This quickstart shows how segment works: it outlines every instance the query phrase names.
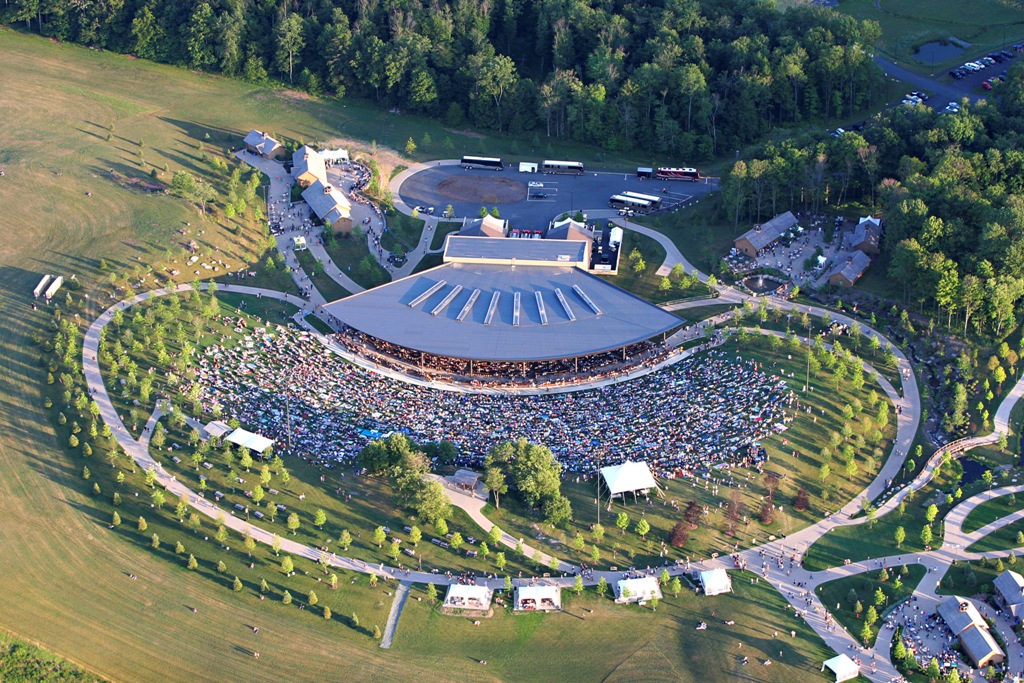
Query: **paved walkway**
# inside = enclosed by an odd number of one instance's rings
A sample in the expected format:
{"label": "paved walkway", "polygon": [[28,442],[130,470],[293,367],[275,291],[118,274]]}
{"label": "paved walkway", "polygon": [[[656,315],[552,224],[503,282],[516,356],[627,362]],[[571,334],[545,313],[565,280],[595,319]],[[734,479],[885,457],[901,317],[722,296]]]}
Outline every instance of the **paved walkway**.
{"label": "paved walkway", "polygon": [[399,584],[394,596],[392,604],[382,637],[380,647],[387,650],[391,647],[401,613],[409,594],[412,583],[406,580],[401,580]]}
{"label": "paved walkway", "polygon": [[[861,499],[873,499],[886,488],[883,480],[900,469],[921,416],[917,387],[905,357],[897,350],[906,393],[902,397],[883,377],[877,376],[886,392],[903,410],[897,417],[897,441],[879,476],[860,494],[837,513],[786,538],[738,553],[751,569],[761,568],[761,576],[780,591],[834,651],[843,652],[857,646],[850,635],[826,623],[826,611],[813,591],[821,583],[872,569],[863,562],[813,573],[783,559],[802,552],[827,531],[839,525],[863,523],[866,519],[850,519],[860,508]],[[197,510],[240,534],[250,533],[257,542],[272,544],[277,536],[236,516],[233,510],[226,511],[192,491],[165,472],[149,453],[149,437],[163,410],[158,405],[138,441],[127,431],[111,402],[96,358],[100,330],[108,324],[116,311],[157,296],[191,289],[191,285],[182,285],[173,290],[156,290],[137,295],[110,308],[95,320],[86,333],[83,348],[83,367],[89,389],[100,408],[100,417],[110,425],[119,444],[139,466],[155,471],[157,483],[175,497],[185,496]],[[936,550],[881,559],[890,565],[919,562],[935,567],[933,580],[930,573],[917,592],[933,600],[937,581],[954,559],[1005,556],[1009,551],[979,554],[960,549],[971,539],[981,538],[980,531],[969,535],[955,533],[971,508],[988,499],[978,495],[954,509],[953,534]],[[443,585],[451,583],[447,576],[377,565],[331,553],[327,560],[332,567],[374,574],[387,579]],[[305,325],[304,314],[316,311],[317,305],[287,294],[241,286],[223,285],[220,290],[268,296],[292,303],[301,309],[296,318]],[[494,525],[481,514],[487,497],[449,490],[449,494],[471,517],[487,531]],[[995,418],[996,429],[1006,429],[1012,405],[1024,394],[1024,376],[1001,403]],[[864,674],[873,681],[889,681],[896,673],[880,643],[876,650],[877,671]],[[286,553],[318,561],[322,551],[282,538],[281,547]],[[698,563],[692,568],[733,567],[731,556]],[[621,577],[619,572],[595,572],[588,584],[596,583],[601,577],[611,582]],[[1018,643],[1010,645],[1011,662],[1024,659]],[[1015,520],[1017,512],[985,528],[991,531]],[[568,589],[573,577],[557,577],[551,582]],[[513,548],[520,540],[505,533],[501,542]],[[492,588],[501,588],[502,580],[497,578],[486,581]],[[560,561],[559,569],[570,573],[575,567]],[[829,312],[837,321],[853,322],[847,317]],[[995,435],[972,440],[984,444],[995,439]],[[810,315],[821,315],[825,310],[809,306]],[[742,301],[745,296],[727,292],[722,295]],[[788,304],[768,299],[766,305],[782,307]],[[684,573],[685,567],[671,567],[670,574]],[[925,480],[933,470],[926,469],[918,479]],[[319,334],[322,343],[330,346],[333,342]],[[526,555],[533,557],[534,549],[526,546]],[[865,328],[866,335],[878,335],[877,331]],[[541,562],[550,562],[550,557],[541,553]]]}

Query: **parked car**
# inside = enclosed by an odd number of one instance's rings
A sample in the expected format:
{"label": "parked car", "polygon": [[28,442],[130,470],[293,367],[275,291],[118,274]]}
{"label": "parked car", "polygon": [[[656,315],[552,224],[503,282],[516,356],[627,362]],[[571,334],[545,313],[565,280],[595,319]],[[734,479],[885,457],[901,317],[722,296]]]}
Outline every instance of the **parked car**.
{"label": "parked car", "polygon": [[993,87],[991,83],[987,80],[981,83],[981,87],[985,90],[992,90]]}

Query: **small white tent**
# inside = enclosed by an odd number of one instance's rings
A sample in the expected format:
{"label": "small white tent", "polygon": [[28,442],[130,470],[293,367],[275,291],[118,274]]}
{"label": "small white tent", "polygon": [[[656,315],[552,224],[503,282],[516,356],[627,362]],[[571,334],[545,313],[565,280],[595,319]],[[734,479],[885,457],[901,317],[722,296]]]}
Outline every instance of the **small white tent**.
{"label": "small white tent", "polygon": [[274,441],[261,435],[239,428],[233,431],[224,440],[249,449],[257,453],[262,453],[268,448],[274,446]]}
{"label": "small white tent", "polygon": [[515,610],[535,610],[540,611],[561,609],[561,589],[557,586],[520,586],[515,589]]}
{"label": "small white tent", "polygon": [[824,662],[821,670],[829,669],[835,674],[837,683],[853,679],[859,676],[859,667],[851,658],[844,654],[841,654]]}
{"label": "small white tent", "polygon": [[638,578],[618,580],[615,585],[615,603],[641,602],[654,598],[661,599],[662,595],[658,581],[655,577],[646,576]]}
{"label": "small white tent", "polygon": [[724,567],[700,572],[700,579],[704,593],[708,596],[712,596],[731,592],[732,588],[731,579]]}
{"label": "small white tent", "polygon": [[637,491],[645,493],[652,489],[661,494],[660,489],[648,465],[642,462],[627,461],[619,465],[601,468],[600,473],[611,497],[620,496],[631,491],[635,495]]}
{"label": "small white tent", "polygon": [[451,584],[448,589],[444,602],[445,607],[461,609],[487,610],[490,606],[493,594],[492,590],[484,586],[457,584]]}
{"label": "small white tent", "polygon": [[219,439],[223,437],[227,434],[233,431],[227,424],[219,420],[215,420],[206,424],[203,429],[210,438],[215,438]]}

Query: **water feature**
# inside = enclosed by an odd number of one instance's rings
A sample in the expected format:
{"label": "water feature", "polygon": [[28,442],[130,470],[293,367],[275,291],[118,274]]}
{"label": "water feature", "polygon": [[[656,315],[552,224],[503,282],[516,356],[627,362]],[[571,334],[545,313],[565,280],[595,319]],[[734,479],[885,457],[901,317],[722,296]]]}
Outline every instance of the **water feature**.
{"label": "water feature", "polygon": [[952,43],[945,41],[933,41],[919,46],[914,55],[914,59],[925,64],[934,65],[957,57],[963,53],[964,49]]}
{"label": "water feature", "polygon": [[962,459],[960,461],[963,466],[963,474],[961,480],[961,485],[966,485],[974,482],[980,480],[984,472],[988,468],[984,465],[976,460],[972,459]]}
{"label": "water feature", "polygon": [[780,283],[773,278],[766,278],[763,274],[748,276],[742,282],[747,289],[756,294],[764,294],[773,291],[780,286]]}

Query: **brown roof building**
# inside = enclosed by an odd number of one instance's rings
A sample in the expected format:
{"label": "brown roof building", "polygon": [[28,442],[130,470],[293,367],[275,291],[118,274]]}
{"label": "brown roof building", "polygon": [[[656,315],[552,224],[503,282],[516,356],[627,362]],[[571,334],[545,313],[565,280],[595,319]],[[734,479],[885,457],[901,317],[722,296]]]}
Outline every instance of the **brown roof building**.
{"label": "brown roof building", "polygon": [[245,147],[250,153],[257,154],[266,159],[273,159],[282,157],[285,153],[285,149],[283,145],[271,137],[260,131],[253,129],[248,134],[244,140]]}
{"label": "brown roof building", "polygon": [[293,163],[292,174],[298,184],[303,187],[308,187],[318,180],[325,184],[327,183],[326,166],[324,159],[316,150],[305,144],[293,154]]}
{"label": "brown roof building", "polygon": [[737,250],[752,258],[757,258],[760,253],[774,245],[786,233],[799,223],[793,213],[787,211],[762,224],[755,226],[735,240],[734,245]]}
{"label": "brown roof building", "polygon": [[861,277],[873,261],[862,250],[836,254],[834,264],[828,274],[828,283],[835,286],[842,286],[846,287],[853,286]]}
{"label": "brown roof building", "polygon": [[881,228],[881,220],[872,216],[862,217],[855,228],[848,242],[850,249],[861,251],[869,255],[876,255],[880,253]]}

